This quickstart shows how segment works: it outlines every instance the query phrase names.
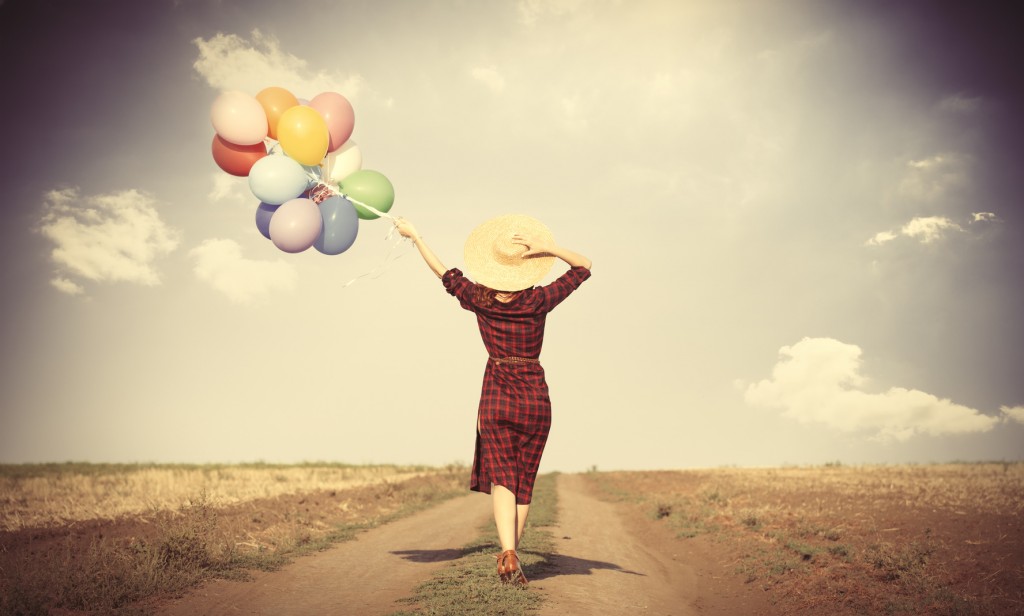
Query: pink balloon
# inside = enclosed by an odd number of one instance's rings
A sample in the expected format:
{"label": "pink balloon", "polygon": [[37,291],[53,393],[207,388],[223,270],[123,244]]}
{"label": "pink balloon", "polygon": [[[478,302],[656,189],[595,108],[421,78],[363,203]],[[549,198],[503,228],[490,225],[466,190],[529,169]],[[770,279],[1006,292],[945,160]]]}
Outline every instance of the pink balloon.
{"label": "pink balloon", "polygon": [[211,110],[211,122],[218,135],[226,141],[238,145],[253,145],[261,143],[267,137],[268,129],[266,114],[258,100],[252,96],[240,91],[225,91],[214,100]]}
{"label": "pink balloon", "polygon": [[328,152],[332,152],[340,148],[350,137],[354,128],[354,111],[348,100],[340,94],[333,92],[324,92],[315,96],[310,102],[309,106],[318,111],[327,123],[329,134],[329,141]]}
{"label": "pink balloon", "polygon": [[322,229],[323,221],[319,207],[309,198],[297,198],[285,202],[274,212],[271,218],[269,228],[270,237],[275,246],[284,252],[293,253],[299,253],[311,247],[316,241]]}

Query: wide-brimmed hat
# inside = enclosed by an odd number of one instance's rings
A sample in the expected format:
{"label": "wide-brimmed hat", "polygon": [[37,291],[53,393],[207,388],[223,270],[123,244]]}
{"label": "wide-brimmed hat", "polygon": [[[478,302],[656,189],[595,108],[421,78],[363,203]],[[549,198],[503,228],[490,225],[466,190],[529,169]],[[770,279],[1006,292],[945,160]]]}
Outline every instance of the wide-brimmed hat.
{"label": "wide-brimmed hat", "polygon": [[553,239],[552,233],[545,225],[536,219],[526,215],[513,214],[501,216],[487,221],[472,231],[467,239],[464,250],[464,262],[470,277],[478,283],[498,291],[517,291],[529,288],[544,278],[554,264],[555,256],[536,256],[522,257],[527,247],[512,242],[513,235],[520,234],[545,243],[551,243]]}

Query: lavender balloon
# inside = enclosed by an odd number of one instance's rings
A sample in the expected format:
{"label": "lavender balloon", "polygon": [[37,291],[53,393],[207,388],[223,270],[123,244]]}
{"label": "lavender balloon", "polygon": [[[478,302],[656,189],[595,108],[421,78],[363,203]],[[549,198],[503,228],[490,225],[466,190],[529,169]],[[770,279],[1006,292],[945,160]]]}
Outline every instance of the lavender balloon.
{"label": "lavender balloon", "polygon": [[323,224],[319,208],[311,199],[299,198],[287,201],[280,206],[271,218],[269,230],[271,239],[277,248],[285,252],[292,253],[302,252],[313,245],[320,233]]}
{"label": "lavender balloon", "polygon": [[262,235],[268,239],[271,239],[270,232],[270,222],[274,213],[280,206],[265,203],[261,202],[256,211],[255,218],[257,228]]}

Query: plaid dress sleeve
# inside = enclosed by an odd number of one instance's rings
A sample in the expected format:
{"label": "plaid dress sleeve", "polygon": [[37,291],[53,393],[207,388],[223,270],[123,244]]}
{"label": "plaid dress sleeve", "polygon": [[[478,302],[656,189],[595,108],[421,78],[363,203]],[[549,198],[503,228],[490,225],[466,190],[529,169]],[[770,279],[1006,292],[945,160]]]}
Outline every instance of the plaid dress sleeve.
{"label": "plaid dress sleeve", "polygon": [[581,266],[574,266],[549,285],[540,288],[542,295],[542,303],[545,312],[549,312],[565,299],[586,280],[590,277],[591,273],[589,269]]}
{"label": "plaid dress sleeve", "polygon": [[462,308],[473,312],[474,308],[471,300],[473,291],[474,283],[467,279],[460,270],[456,268],[452,268],[444,273],[442,277],[442,283],[447,292],[458,299]]}

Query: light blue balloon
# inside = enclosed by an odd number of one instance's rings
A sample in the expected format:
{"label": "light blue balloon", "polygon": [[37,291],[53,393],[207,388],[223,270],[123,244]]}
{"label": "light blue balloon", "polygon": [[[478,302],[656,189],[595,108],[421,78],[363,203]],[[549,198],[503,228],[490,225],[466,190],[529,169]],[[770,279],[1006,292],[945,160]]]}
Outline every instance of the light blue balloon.
{"label": "light blue balloon", "polygon": [[287,201],[296,198],[308,187],[309,179],[301,164],[286,156],[280,155],[264,156],[254,164],[249,174],[249,186],[254,196],[264,203],[271,205],[280,205]]}
{"label": "light blue balloon", "polygon": [[355,206],[348,200],[336,194],[319,203],[323,224],[320,234],[314,243],[314,247],[323,254],[332,255],[340,254],[352,246],[357,236],[359,220]]}

